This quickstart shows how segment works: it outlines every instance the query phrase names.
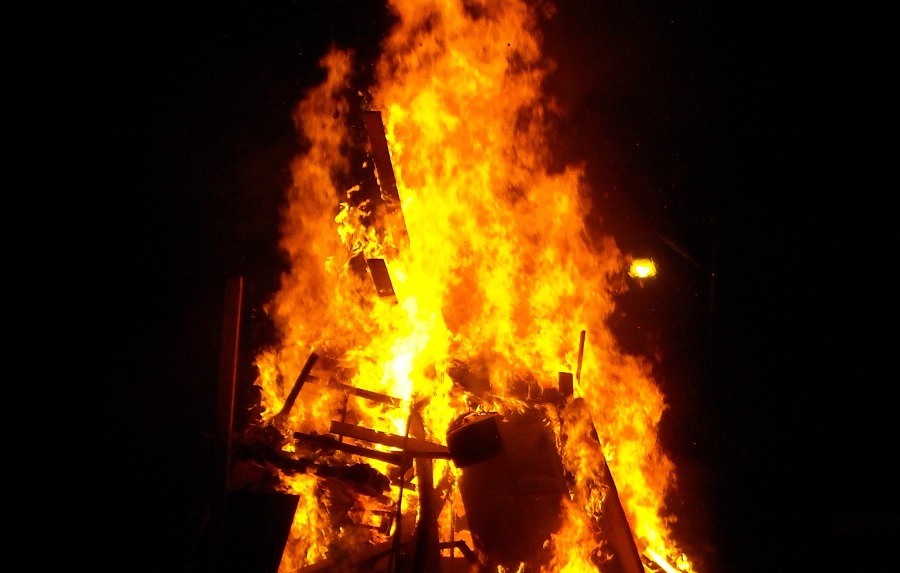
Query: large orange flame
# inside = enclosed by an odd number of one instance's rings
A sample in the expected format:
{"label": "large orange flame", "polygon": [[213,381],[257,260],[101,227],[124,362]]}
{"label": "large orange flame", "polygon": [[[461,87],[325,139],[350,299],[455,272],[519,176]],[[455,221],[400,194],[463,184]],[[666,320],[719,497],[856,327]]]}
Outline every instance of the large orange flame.
{"label": "large orange flame", "polygon": [[[572,430],[561,457],[576,481],[563,524],[547,549],[554,555],[543,571],[597,571],[595,556],[604,550],[589,520],[601,511],[607,491],[595,487],[607,461],[640,552],[663,567],[693,570],[673,542],[663,501],[674,480],[674,466],[660,448],[657,431],[666,403],[644,358],[623,354],[606,325],[630,262],[612,239],[586,229],[584,217],[591,205],[580,165],[552,171],[547,134],[555,114],[553,102],[542,93],[541,83],[554,64],[542,57],[538,18],[549,15],[549,5],[540,14],[525,1],[395,0],[390,3],[398,21],[384,41],[373,84],[363,98],[367,108],[381,111],[399,192],[404,234],[397,225],[371,226],[371,213],[353,197],[363,192],[358,185],[335,189],[357,167],[347,147],[360,140],[351,122],[361,95],[351,92],[355,55],[335,48],[320,61],[328,77],[296,106],[295,122],[307,145],[292,165],[293,181],[283,216],[282,245],[292,264],[266,310],[282,334],[282,345],[261,351],[257,358],[264,419],[272,420],[284,405],[289,389],[283,381],[294,380],[313,351],[326,359],[348,385],[399,399],[395,407],[357,403],[350,415],[357,424],[382,432],[406,435],[410,403],[422,404],[426,440],[442,444],[452,420],[471,407],[450,376],[454,365],[465,364],[484,373],[494,398],[513,400],[513,385],[527,379],[540,388],[555,388],[559,373],[579,370],[574,393],[587,404],[600,441],[577,437],[590,431]],[[378,520],[397,500],[346,507],[314,474],[283,475],[284,490],[300,493],[301,502],[281,565],[283,573],[325,560],[351,548],[388,539],[390,532],[378,527]],[[293,431],[325,435],[337,412],[347,413],[346,396],[324,383],[302,393],[283,425]],[[384,259],[396,293],[393,299],[376,296],[362,277],[349,270],[354,256]],[[440,536],[466,539],[453,512],[461,514],[463,505],[454,496],[440,516]],[[435,461],[435,476],[455,476],[452,463]],[[415,492],[405,489],[406,508],[416,508]],[[587,344],[578,345],[583,330]]]}

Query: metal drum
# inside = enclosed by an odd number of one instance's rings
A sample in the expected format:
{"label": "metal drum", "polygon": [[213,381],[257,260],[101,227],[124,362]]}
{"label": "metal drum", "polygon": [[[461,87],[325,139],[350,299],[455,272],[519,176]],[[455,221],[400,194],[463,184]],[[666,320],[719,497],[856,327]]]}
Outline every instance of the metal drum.
{"label": "metal drum", "polygon": [[568,493],[562,464],[558,451],[555,435],[547,418],[539,410],[527,410],[520,413],[502,415],[498,413],[468,414],[456,420],[448,432],[447,443],[453,463],[461,469],[459,488],[473,541],[478,549],[495,565],[515,567],[520,563],[539,565],[550,556],[543,546],[561,525],[561,501]]}

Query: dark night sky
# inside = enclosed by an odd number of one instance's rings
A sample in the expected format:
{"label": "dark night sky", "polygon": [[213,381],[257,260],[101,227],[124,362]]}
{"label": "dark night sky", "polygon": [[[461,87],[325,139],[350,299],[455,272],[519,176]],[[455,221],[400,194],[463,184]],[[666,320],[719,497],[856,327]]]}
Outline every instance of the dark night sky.
{"label": "dark night sky", "polygon": [[[898,506],[891,470],[896,426],[888,367],[892,301],[886,294],[891,280],[871,273],[891,264],[888,215],[886,66],[878,18],[776,2],[727,8],[710,1],[580,1],[561,2],[556,17],[545,26],[547,54],[560,64],[549,85],[569,112],[556,146],[561,159],[584,160],[604,223],[626,251],[647,251],[661,265],[664,277],[624,296],[614,325],[629,350],[660,353],[659,380],[672,406],[663,421],[663,438],[679,470],[681,493],[674,509],[698,573],[761,571],[862,571],[886,558],[897,532]],[[72,210],[84,239],[80,264],[89,285],[77,305],[98,334],[87,343],[95,373],[88,398],[104,412],[84,421],[96,438],[85,447],[101,503],[94,497],[84,505],[113,551],[89,551],[94,570],[119,570],[123,553],[137,557],[131,571],[192,571],[197,567],[192,551],[206,510],[224,284],[230,276],[246,276],[252,317],[277,284],[277,213],[295,146],[291,109],[318,77],[316,62],[331,41],[373,56],[390,17],[377,1],[328,1],[185,8],[166,15],[132,9],[87,21],[63,53],[59,78],[67,113],[59,120],[75,137],[67,151],[77,160]]]}

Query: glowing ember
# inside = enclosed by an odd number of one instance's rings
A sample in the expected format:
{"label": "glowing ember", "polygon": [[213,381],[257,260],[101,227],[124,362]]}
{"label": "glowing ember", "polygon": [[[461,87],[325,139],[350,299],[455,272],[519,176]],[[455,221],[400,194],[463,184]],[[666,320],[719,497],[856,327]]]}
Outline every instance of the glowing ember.
{"label": "glowing ember", "polygon": [[[604,323],[613,311],[613,295],[623,289],[627,260],[610,237],[593,237],[582,219],[590,207],[580,166],[551,172],[546,137],[554,106],[541,92],[541,82],[553,65],[540,55],[539,16],[522,0],[488,2],[399,0],[390,3],[399,20],[384,42],[373,85],[363,94],[353,91],[354,55],[335,49],[321,61],[328,78],[296,107],[295,122],[309,146],[292,164],[293,183],[283,217],[282,244],[292,264],[266,311],[281,332],[281,345],[261,351],[256,360],[264,423],[284,461],[277,470],[281,490],[300,494],[300,503],[281,563],[282,573],[324,563],[352,563],[384,552],[433,521],[436,542],[457,547],[441,549],[442,556],[470,554],[496,570],[597,571],[610,555],[608,516],[617,493],[639,555],[668,569],[693,570],[672,541],[663,500],[675,478],[673,465],[660,448],[656,431],[666,404],[644,359],[622,353]],[[557,526],[533,562],[514,564],[490,556],[472,531],[459,483],[476,479],[448,456],[447,441],[465,414],[538,414],[534,435],[552,446],[540,460],[558,460],[565,494],[547,507],[559,509]],[[393,171],[387,174],[362,133],[365,110],[380,110]]]}

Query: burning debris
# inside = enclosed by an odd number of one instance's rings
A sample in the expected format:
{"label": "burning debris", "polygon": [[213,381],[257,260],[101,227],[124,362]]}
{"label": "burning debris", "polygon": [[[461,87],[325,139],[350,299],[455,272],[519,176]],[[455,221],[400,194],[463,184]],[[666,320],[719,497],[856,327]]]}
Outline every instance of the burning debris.
{"label": "burning debris", "polygon": [[399,23],[384,42],[374,87],[366,93],[353,89],[353,55],[335,49],[321,61],[329,77],[299,104],[295,118],[307,147],[293,164],[294,182],[284,214],[282,244],[292,266],[266,310],[282,336],[278,347],[261,349],[255,361],[261,398],[259,419],[234,438],[229,488],[269,489],[297,496],[298,503],[280,562],[279,572],[353,571],[379,573],[412,572],[596,571],[629,573],[691,567],[671,542],[662,500],[673,479],[673,466],[659,450],[655,430],[665,405],[643,359],[622,354],[604,325],[628,262],[609,237],[593,237],[584,220],[590,206],[578,167],[550,173],[546,136],[554,110],[539,88],[552,65],[541,57],[536,12],[519,0],[505,0],[488,4],[392,2]]}
{"label": "burning debris", "polygon": [[[470,410],[450,423],[445,446],[427,440],[420,404],[412,404],[406,435],[384,433],[346,421],[350,396],[399,410],[401,400],[334,381],[327,385],[344,393],[343,407],[335,413],[342,419],[330,421],[329,434],[293,432],[292,440],[285,437],[287,426],[281,425],[319,357],[312,353],[281,410],[267,423],[250,426],[236,443],[234,457],[238,464],[253,464],[270,476],[315,476],[319,490],[342,502],[330,517],[346,529],[372,530],[369,550],[326,559],[299,571],[435,572],[515,570],[526,564],[531,571],[549,565],[548,542],[561,528],[566,501],[576,489],[575,478],[564,468],[560,453],[564,446],[559,440],[584,438],[576,434],[587,426],[601,460],[603,455],[583,401],[572,396],[572,374],[560,372],[558,389],[543,389],[524,382],[508,403],[485,393],[479,400],[463,385],[471,375],[466,368],[457,368],[460,390],[471,399]],[[607,537],[608,548],[591,556],[597,570],[627,573],[641,573],[643,567],[608,470],[603,472],[594,486],[604,492],[603,508],[594,518],[595,535]],[[439,542],[437,518],[455,495],[464,512],[454,516],[454,527],[469,535]],[[415,504],[403,514],[404,486],[415,489]],[[450,460],[436,485],[432,460]],[[386,474],[355,459],[367,459],[387,464]],[[378,523],[367,523],[363,514],[370,511]],[[390,498],[392,488],[400,490],[397,503]],[[393,538],[372,544],[372,537]],[[375,503],[382,509],[360,509]]]}

